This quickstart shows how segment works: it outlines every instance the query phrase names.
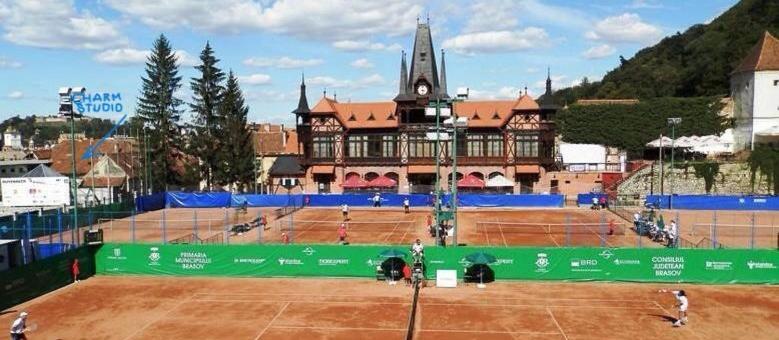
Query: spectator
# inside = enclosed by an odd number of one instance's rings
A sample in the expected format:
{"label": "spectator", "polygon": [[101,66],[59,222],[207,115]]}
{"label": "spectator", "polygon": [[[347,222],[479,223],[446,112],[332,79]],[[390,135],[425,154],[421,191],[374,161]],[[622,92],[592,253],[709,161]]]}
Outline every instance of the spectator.
{"label": "spectator", "polygon": [[77,258],[75,258],[72,263],[71,267],[71,271],[73,279],[74,284],[75,283],[79,282],[79,275],[80,273],[79,262]]}
{"label": "spectator", "polygon": [[411,270],[410,266],[406,263],[404,261],[404,265],[402,271],[404,279],[407,285],[411,285]]}
{"label": "spectator", "polygon": [[616,226],[616,224],[614,220],[612,219],[611,218],[609,222],[608,235],[614,235],[615,230]]}
{"label": "spectator", "polygon": [[594,210],[598,210],[599,202],[598,197],[594,196],[592,198],[592,204],[591,209]]}
{"label": "spectator", "polygon": [[676,247],[676,243],[678,234],[677,224],[675,220],[672,220],[667,231],[667,238],[668,236],[667,245],[669,247]]}
{"label": "spectator", "polygon": [[340,245],[341,243],[343,245],[347,243],[346,240],[347,235],[345,223],[341,223],[341,224],[338,229],[338,234]]}
{"label": "spectator", "polygon": [[342,213],[344,220],[349,220],[349,208],[347,204],[345,202],[341,207]]}
{"label": "spectator", "polygon": [[432,216],[431,215],[427,215],[426,222],[426,226],[429,228],[431,228],[433,224],[432,220]]}
{"label": "spectator", "polygon": [[310,196],[306,195],[304,198],[304,206],[310,206]]}
{"label": "spectator", "polygon": [[265,229],[265,227],[267,224],[267,219],[266,215],[262,215],[260,219],[260,224],[263,229]]}
{"label": "spectator", "polygon": [[281,237],[282,239],[282,243],[285,244],[289,244],[289,235],[288,237],[287,233],[282,233]]}
{"label": "spectator", "polygon": [[600,207],[602,209],[606,209],[607,205],[607,200],[605,195],[601,195],[599,199]]}
{"label": "spectator", "polygon": [[375,193],[374,197],[372,199],[373,203],[373,207],[381,207],[381,198],[379,193]]}
{"label": "spectator", "polygon": [[403,201],[404,212],[407,214],[410,212],[410,202],[408,197],[405,197]]}

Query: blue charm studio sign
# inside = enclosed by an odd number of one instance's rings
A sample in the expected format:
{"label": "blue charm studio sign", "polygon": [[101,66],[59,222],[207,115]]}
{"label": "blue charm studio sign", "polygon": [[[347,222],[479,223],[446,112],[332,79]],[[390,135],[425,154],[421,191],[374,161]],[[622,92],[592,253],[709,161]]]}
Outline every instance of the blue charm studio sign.
{"label": "blue charm studio sign", "polygon": [[102,93],[87,93],[82,96],[78,95],[72,95],[71,98],[73,104],[76,110],[80,113],[120,113],[123,111],[122,96],[120,92],[111,93],[106,92]]}

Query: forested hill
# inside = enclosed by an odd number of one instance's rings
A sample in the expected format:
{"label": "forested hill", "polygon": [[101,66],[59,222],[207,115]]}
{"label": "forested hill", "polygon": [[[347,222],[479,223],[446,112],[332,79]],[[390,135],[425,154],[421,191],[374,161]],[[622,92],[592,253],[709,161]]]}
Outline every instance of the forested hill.
{"label": "forested hill", "polygon": [[639,51],[633,58],[626,60],[620,56],[621,65],[605,75],[602,81],[559,90],[554,94],[559,103],[569,103],[581,98],[642,98],[665,97],[691,97],[721,95],[727,95],[729,91],[729,75],[741,60],[758,41],[765,31],[779,36],[779,0],[742,0],[710,23],[694,25],[686,31],[665,38],[657,44]]}

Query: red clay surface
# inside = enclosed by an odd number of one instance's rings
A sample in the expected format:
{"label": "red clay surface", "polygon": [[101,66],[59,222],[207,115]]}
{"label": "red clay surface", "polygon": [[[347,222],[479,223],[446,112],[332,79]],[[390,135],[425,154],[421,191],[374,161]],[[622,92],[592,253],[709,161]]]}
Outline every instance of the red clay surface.
{"label": "red clay surface", "polygon": [[[0,324],[9,325],[19,311],[29,311],[28,323],[37,323],[38,329],[28,335],[30,339],[399,339],[405,338],[412,294],[412,289],[402,284],[390,286],[385,283],[361,279],[297,279],[108,277],[98,276],[61,289],[5,311],[0,316]],[[483,290],[471,285],[454,288],[422,288],[416,318],[414,339],[775,339],[779,328],[779,286],[747,286],[659,285],[616,283],[576,283],[502,282],[490,284]],[[689,324],[680,328],[672,328],[674,298],[669,294],[656,293],[659,288],[684,288],[690,299]]]}
{"label": "red clay surface", "polygon": [[[196,209],[185,208],[160,210],[136,215],[134,219],[100,220],[96,227],[103,229],[105,242],[143,242],[158,243],[188,237],[197,232],[198,239],[205,240],[211,237],[217,237],[217,243],[282,243],[282,233],[287,233],[292,243],[338,243],[337,227],[344,221],[340,208],[305,208],[275,221],[272,208],[252,208],[245,214],[238,214],[235,209],[214,208]],[[470,245],[501,246],[593,246],[630,247],[638,245],[638,237],[628,229],[626,222],[610,212],[575,208],[551,209],[524,209],[466,208],[458,211],[459,223],[458,243]],[[410,244],[418,238],[425,244],[433,244],[434,240],[428,233],[427,218],[433,214],[430,208],[415,208],[408,214],[399,208],[352,208],[347,223],[348,242],[355,244]],[[224,231],[234,224],[247,222],[263,214],[269,222],[264,230],[255,229],[240,235],[234,235]],[[602,234],[610,221],[614,221],[625,232],[612,235]],[[568,236],[564,234],[566,223],[573,230],[580,230]],[[529,231],[518,230],[512,223],[522,223]],[[643,240],[642,247],[653,247],[659,245]],[[541,228],[552,228],[554,233],[544,233]],[[71,234],[66,232],[63,239],[68,242]],[[41,237],[42,242],[47,242],[48,237]],[[446,243],[454,242],[450,236]]]}

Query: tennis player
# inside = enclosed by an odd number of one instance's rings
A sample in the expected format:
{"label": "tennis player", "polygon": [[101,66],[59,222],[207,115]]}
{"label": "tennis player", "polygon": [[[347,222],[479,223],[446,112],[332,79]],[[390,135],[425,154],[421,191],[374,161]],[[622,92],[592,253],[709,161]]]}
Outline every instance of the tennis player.
{"label": "tennis player", "polygon": [[287,233],[282,233],[281,238],[282,236],[282,243],[285,244],[289,244],[289,235],[288,237]]}
{"label": "tennis player", "polygon": [[11,340],[27,340],[26,335],[24,334],[27,329],[26,326],[26,322],[28,314],[27,312],[21,312],[18,318],[13,321],[10,331]]}
{"label": "tennis player", "polygon": [[403,201],[403,205],[405,213],[408,214],[410,211],[410,202],[408,197],[405,197]]}
{"label": "tennis player", "polygon": [[75,283],[79,282],[79,275],[80,273],[79,262],[77,258],[76,257],[73,261],[71,268],[72,278],[73,276],[73,282]]}
{"label": "tennis player", "polygon": [[342,213],[344,220],[348,220],[349,218],[349,207],[345,202],[341,207]]}
{"label": "tennis player", "polygon": [[[682,325],[686,325],[688,321],[687,317],[688,303],[688,299],[684,290],[674,290],[670,291],[677,300],[677,304],[679,316],[677,320],[673,324],[674,327],[679,327]],[[661,293],[665,293],[669,292],[665,288],[658,291]]]}
{"label": "tennis player", "polygon": [[340,244],[342,244],[342,245],[346,243],[347,232],[346,231],[346,224],[342,222],[338,229],[338,235]]}
{"label": "tennis player", "polygon": [[373,203],[373,207],[381,207],[381,198],[379,193],[375,193],[374,197],[372,199]]}

